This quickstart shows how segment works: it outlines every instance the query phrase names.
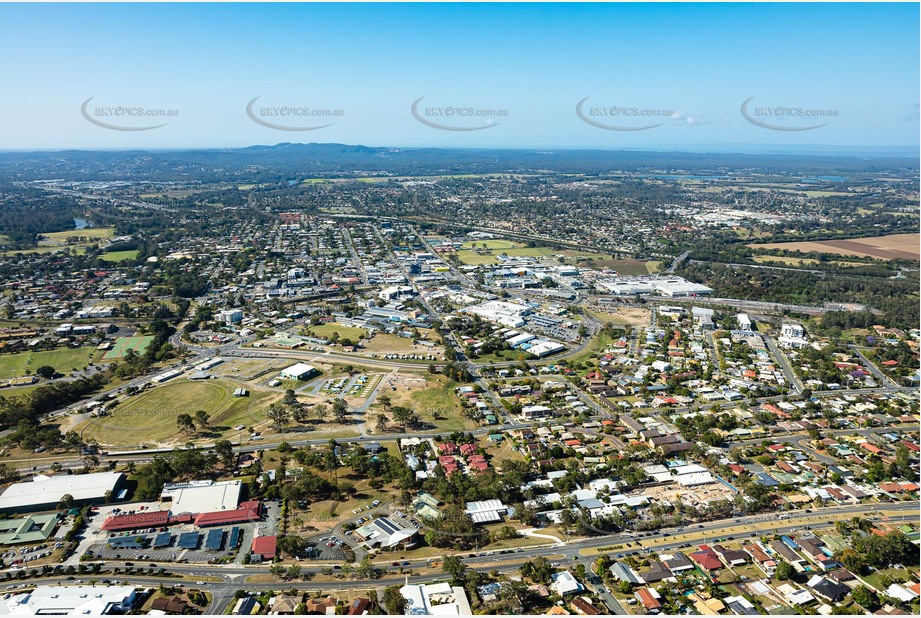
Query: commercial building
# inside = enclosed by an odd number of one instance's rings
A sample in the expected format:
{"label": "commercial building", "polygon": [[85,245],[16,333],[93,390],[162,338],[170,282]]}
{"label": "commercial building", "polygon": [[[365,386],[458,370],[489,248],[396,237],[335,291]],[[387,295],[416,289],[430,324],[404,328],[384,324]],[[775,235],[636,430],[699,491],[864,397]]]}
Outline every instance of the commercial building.
{"label": "commercial building", "polygon": [[210,480],[201,480],[183,483],[165,484],[160,496],[161,502],[169,501],[169,509],[173,514],[192,513],[201,513],[236,509],[239,503],[242,485],[240,480],[217,482]]}
{"label": "commercial building", "polygon": [[279,376],[283,379],[300,380],[305,380],[320,373],[315,367],[302,363],[298,363],[282,370]]}
{"label": "commercial building", "polygon": [[400,593],[406,601],[404,615],[438,615],[442,616],[451,615],[458,616],[473,615],[464,588],[456,586],[452,587],[448,582],[442,583],[411,585],[407,584],[400,588]]}
{"label": "commercial building", "polygon": [[522,326],[526,323],[523,318],[532,312],[531,307],[515,303],[499,301],[490,301],[469,307],[463,310],[466,313],[477,315],[484,319],[512,328],[517,328]]}
{"label": "commercial building", "polygon": [[54,615],[67,615],[72,616],[125,614],[131,609],[136,597],[136,588],[132,586],[39,586],[31,592],[14,595],[0,601],[0,615],[25,616]]}
{"label": "commercial building", "polygon": [[277,551],[277,536],[272,535],[268,536],[262,536],[254,538],[249,554],[258,556],[262,561],[271,561],[276,557]]}
{"label": "commercial building", "polygon": [[124,474],[119,472],[101,472],[88,474],[62,474],[54,476],[37,475],[30,481],[11,484],[0,496],[0,512],[8,513],[19,512],[31,512],[56,509],[62,498],[67,495],[71,496],[75,505],[102,503],[108,497],[116,497],[125,479]]}
{"label": "commercial building", "polygon": [[44,541],[50,537],[56,528],[60,518],[58,513],[41,515],[30,515],[20,518],[0,520],[0,545],[12,545],[30,543],[38,543]]}
{"label": "commercial building", "polygon": [[355,533],[361,537],[367,545],[384,549],[391,549],[399,547],[409,548],[414,546],[417,533],[416,528],[404,528],[397,525],[386,517],[380,517],[357,529]]}

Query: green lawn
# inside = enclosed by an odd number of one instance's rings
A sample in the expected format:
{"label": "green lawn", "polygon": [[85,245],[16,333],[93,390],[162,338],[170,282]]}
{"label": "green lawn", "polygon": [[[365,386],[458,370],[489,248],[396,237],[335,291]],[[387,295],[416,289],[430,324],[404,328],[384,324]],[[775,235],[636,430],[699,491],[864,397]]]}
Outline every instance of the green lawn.
{"label": "green lawn", "polygon": [[79,230],[70,230],[46,233],[41,234],[39,240],[57,243],[67,243],[68,238],[76,237],[89,240],[96,240],[104,238],[112,238],[115,234],[115,227],[108,227],[106,228],[87,228]]}
{"label": "green lawn", "polygon": [[[579,259],[606,260],[608,256],[592,252],[548,247],[528,247],[522,243],[506,240],[492,239],[494,240],[471,241],[464,243],[457,254],[460,261],[465,264],[472,265],[494,264],[498,262],[498,256],[504,254],[510,257],[524,257],[539,258],[560,255],[578,260]],[[485,243],[486,249],[482,248]]]}
{"label": "green lawn", "polygon": [[47,365],[62,373],[70,373],[72,369],[83,369],[89,362],[95,358],[95,348],[90,345],[78,348],[61,348],[53,350],[36,352],[25,352],[0,355],[0,378],[23,377],[26,373],[26,368],[33,374],[38,367]]}
{"label": "green lawn", "polygon": [[[439,430],[451,431],[467,429],[476,425],[464,416],[460,402],[454,390],[458,384],[445,378],[428,376],[427,380],[435,383],[427,388],[411,393],[411,408],[425,421],[435,423]],[[442,418],[438,420],[433,420],[433,414],[437,411]]]}
{"label": "green lawn", "polygon": [[138,255],[138,250],[126,250],[122,251],[113,251],[104,253],[100,255],[100,259],[109,262],[119,262],[136,259]]}
{"label": "green lawn", "polygon": [[[141,443],[183,442],[188,439],[206,438],[210,440],[222,435],[237,434],[231,427],[242,424],[248,427],[256,425],[265,419],[265,411],[270,399],[278,397],[267,393],[251,392],[249,397],[233,398],[232,394],[235,384],[219,380],[195,381],[178,378],[176,382],[168,382],[127,400],[109,415],[89,422],[83,432],[83,438],[94,438],[102,444],[132,446]],[[210,415],[209,426],[213,431],[208,435],[185,436],[177,431],[176,418],[183,413],[193,415],[198,410],[204,410]]]}
{"label": "green lawn", "polygon": [[367,330],[360,328],[347,326],[336,323],[329,323],[309,327],[310,331],[318,338],[330,338],[334,332],[338,332],[341,338],[347,338],[356,341],[360,338],[368,334]]}

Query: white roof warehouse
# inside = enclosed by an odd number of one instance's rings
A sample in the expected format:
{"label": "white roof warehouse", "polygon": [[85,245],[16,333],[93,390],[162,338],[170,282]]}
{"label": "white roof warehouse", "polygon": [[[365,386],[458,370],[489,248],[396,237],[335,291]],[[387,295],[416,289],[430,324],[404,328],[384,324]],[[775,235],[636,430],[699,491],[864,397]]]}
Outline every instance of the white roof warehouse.
{"label": "white roof warehouse", "polygon": [[104,501],[107,491],[114,497],[125,478],[122,472],[101,472],[99,473],[49,476],[41,475],[36,476],[29,482],[14,483],[0,495],[0,512],[25,512],[55,509],[63,496],[71,495],[75,504],[84,504]]}

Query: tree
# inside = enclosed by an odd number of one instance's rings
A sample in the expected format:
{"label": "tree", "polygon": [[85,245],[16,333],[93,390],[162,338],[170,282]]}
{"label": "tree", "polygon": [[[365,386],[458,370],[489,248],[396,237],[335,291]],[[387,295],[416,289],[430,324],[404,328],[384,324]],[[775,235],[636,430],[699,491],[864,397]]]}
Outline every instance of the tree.
{"label": "tree", "polygon": [[455,555],[449,554],[444,557],[442,565],[442,571],[451,576],[454,583],[457,584],[463,582],[466,571],[466,567],[462,560]]}
{"label": "tree", "polygon": [[880,606],[880,599],[874,591],[863,585],[857,585],[852,592],[852,600],[869,612],[875,612]]}
{"label": "tree", "polygon": [[293,389],[286,389],[282,402],[287,406],[291,406],[297,403],[296,395]]}
{"label": "tree", "polygon": [[73,508],[74,504],[74,497],[70,494],[65,494],[61,497],[57,507],[60,509],[68,509]]}
{"label": "tree", "polygon": [[236,458],[231,442],[227,440],[218,440],[215,444],[214,450],[216,455],[219,459],[225,468],[230,468],[235,464]]}
{"label": "tree", "polygon": [[203,410],[198,409],[194,414],[194,418],[195,422],[200,428],[204,428],[208,426],[209,422],[209,417],[208,413]]}
{"label": "tree", "polygon": [[392,409],[395,421],[400,422],[404,433],[406,429],[407,422],[411,420],[414,415],[412,410],[406,407],[398,406]]}
{"label": "tree", "polygon": [[281,429],[289,422],[289,412],[285,407],[272,404],[268,410],[268,417],[271,422],[273,427],[277,430]]}
{"label": "tree", "polygon": [[541,556],[527,562],[522,565],[520,569],[522,575],[528,579],[536,583],[549,584],[553,569],[550,561],[546,558]]}
{"label": "tree", "polygon": [[382,414],[376,415],[376,420],[375,427],[378,434],[386,432],[387,424],[388,420],[386,416]]}
{"label": "tree", "polygon": [[345,419],[349,416],[348,406],[344,399],[340,398],[336,398],[333,402],[332,407],[332,412],[337,423],[344,423]]}
{"label": "tree", "polygon": [[795,569],[788,563],[784,561],[780,561],[777,567],[775,575],[778,580],[783,581],[792,579],[795,575]]}
{"label": "tree", "polygon": [[39,376],[45,379],[49,379],[53,378],[57,371],[52,367],[47,365],[39,366],[34,372]]}
{"label": "tree", "polygon": [[195,423],[191,415],[184,413],[177,416],[176,421],[178,430],[183,433],[190,434],[194,433],[196,429],[195,427]]}

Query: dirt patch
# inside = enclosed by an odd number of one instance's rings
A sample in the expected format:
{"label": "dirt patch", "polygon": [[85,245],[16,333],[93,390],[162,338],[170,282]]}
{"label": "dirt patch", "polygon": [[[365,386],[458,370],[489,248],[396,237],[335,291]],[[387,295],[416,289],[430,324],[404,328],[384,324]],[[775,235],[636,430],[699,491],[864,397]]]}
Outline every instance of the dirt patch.
{"label": "dirt patch", "polygon": [[857,239],[759,244],[747,245],[754,249],[768,249],[777,248],[795,251],[809,252],[814,251],[842,255],[849,255],[861,257],[871,257],[885,260],[902,259],[918,261],[921,254],[918,247],[921,240],[921,234],[898,234],[883,236]]}

